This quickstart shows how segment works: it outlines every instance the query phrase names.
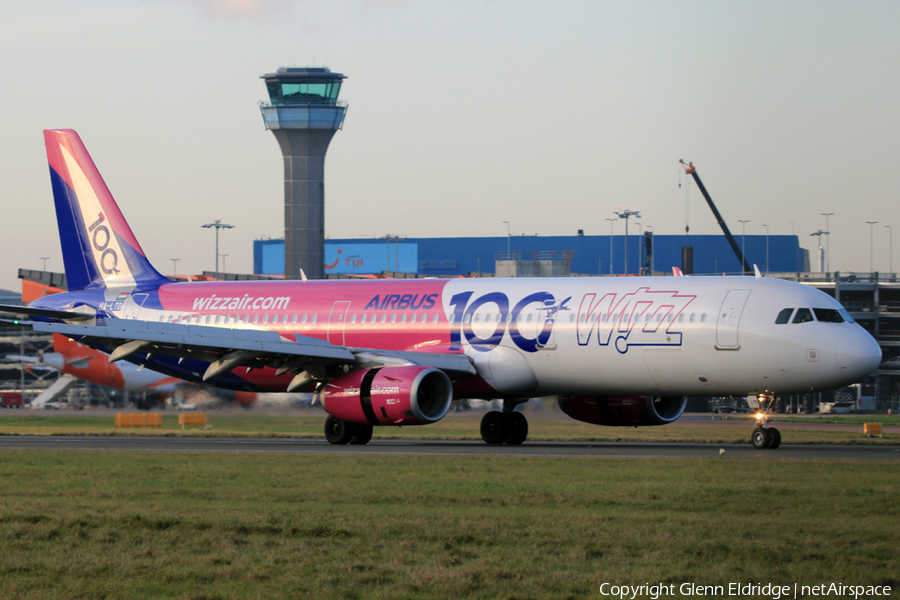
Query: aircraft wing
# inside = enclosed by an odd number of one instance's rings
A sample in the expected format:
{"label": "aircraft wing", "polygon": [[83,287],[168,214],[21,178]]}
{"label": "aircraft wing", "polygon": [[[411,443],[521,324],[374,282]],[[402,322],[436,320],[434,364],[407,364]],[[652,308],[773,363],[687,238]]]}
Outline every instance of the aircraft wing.
{"label": "aircraft wing", "polygon": [[432,366],[453,375],[472,375],[476,372],[469,358],[460,354],[360,349],[334,345],[316,338],[294,335],[292,340],[270,331],[222,328],[188,324],[116,319],[105,319],[105,325],[83,325],[64,323],[31,322],[36,331],[55,333],[81,338],[82,343],[107,346],[111,363],[141,353],[188,358],[211,362],[202,379],[208,381],[239,367],[258,368],[266,366],[277,368],[277,375],[292,374],[296,376],[288,391],[299,389],[315,381],[330,378],[329,372],[349,364],[357,368],[377,366],[414,365]]}

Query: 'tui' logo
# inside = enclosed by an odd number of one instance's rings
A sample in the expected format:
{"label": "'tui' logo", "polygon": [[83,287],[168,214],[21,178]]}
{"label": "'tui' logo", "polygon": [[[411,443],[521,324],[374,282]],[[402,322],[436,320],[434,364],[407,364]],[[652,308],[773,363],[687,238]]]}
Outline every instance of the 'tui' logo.
{"label": "'tui' logo", "polygon": [[99,217],[88,229],[93,247],[100,255],[99,265],[102,271],[107,275],[120,272],[117,268],[118,256],[115,250],[109,247],[112,235],[107,226],[103,224],[105,220],[105,217],[101,211]]}

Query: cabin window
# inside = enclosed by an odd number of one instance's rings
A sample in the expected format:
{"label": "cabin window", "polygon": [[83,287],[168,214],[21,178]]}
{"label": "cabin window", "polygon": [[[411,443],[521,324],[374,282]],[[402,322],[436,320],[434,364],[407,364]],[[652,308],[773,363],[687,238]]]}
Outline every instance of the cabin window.
{"label": "cabin window", "polygon": [[701,316],[701,320],[700,318],[701,323],[705,322],[707,317],[706,313],[702,313]]}
{"label": "cabin window", "polygon": [[690,317],[689,318],[689,322],[692,323],[695,321],[695,313],[691,313]]}
{"label": "cabin window", "polygon": [[297,322],[297,315],[296,313],[292,315],[291,322],[292,324],[296,324]]}
{"label": "cabin window", "polygon": [[267,324],[269,320],[269,315],[267,314],[263,316],[262,324]]}
{"label": "cabin window", "polygon": [[785,324],[789,323],[794,310],[793,308],[786,308],[781,310],[778,314],[776,318],[775,324]]}
{"label": "cabin window", "polygon": [[211,316],[209,315],[207,315],[205,319],[205,324],[209,325],[211,322]]}
{"label": "cabin window", "polygon": [[433,317],[433,323],[438,323],[439,317],[438,313],[435,313]]}
{"label": "cabin window", "polygon": [[351,323],[355,323],[354,324],[357,322],[357,314],[354,313],[351,317]]}
{"label": "cabin window", "polygon": [[397,319],[397,314],[395,313],[394,312],[391,316],[391,322],[392,324],[396,323]]}
{"label": "cabin window", "polygon": [[452,324],[455,320],[455,314],[452,313],[448,315],[448,322]]}
{"label": "cabin window", "polygon": [[463,323],[469,323],[471,320],[471,314],[468,314],[468,313],[464,315]]}
{"label": "cabin window", "polygon": [[382,324],[386,323],[387,317],[386,313],[382,313],[380,321]]}
{"label": "cabin window", "polygon": [[474,320],[475,323],[480,323],[481,321],[481,316],[480,314],[476,314]]}
{"label": "cabin window", "polygon": [[651,315],[649,314],[647,314],[645,320],[645,322],[649,323],[651,319]]}
{"label": "cabin window", "polygon": [[817,322],[843,323],[844,320],[839,311],[835,309],[817,308],[813,308]]}
{"label": "cabin window", "polygon": [[674,319],[674,315],[673,315],[671,313],[667,316],[667,320],[670,324]]}
{"label": "cabin window", "polygon": [[526,321],[529,323],[533,321],[533,316],[532,314],[528,314]]}
{"label": "cabin window", "polygon": [[306,324],[308,320],[308,316],[307,314],[303,314],[301,318],[301,324]]}
{"label": "cabin window", "polygon": [[581,323],[585,323],[587,318],[587,315],[583,314],[580,317],[580,321]]}
{"label": "cabin window", "polygon": [[571,323],[575,321],[575,315],[574,313],[569,315],[571,316],[570,317],[569,322]]}
{"label": "cabin window", "polygon": [[658,323],[662,321],[662,315],[661,313],[657,313],[656,318],[657,323]]}
{"label": "cabin window", "polygon": [[413,313],[410,318],[410,323],[416,323],[417,319],[417,314],[415,313]]}
{"label": "cabin window", "polygon": [[360,323],[364,323],[363,324],[367,322],[367,314],[365,313],[363,313],[360,318]]}
{"label": "cabin window", "polygon": [[226,325],[228,325],[230,322],[230,316],[225,315],[223,323]]}
{"label": "cabin window", "polygon": [[253,324],[258,324],[259,320],[259,315],[257,314],[256,313],[253,317]]}
{"label": "cabin window", "polygon": [[311,323],[314,324],[317,322],[317,314],[313,314],[311,318]]}
{"label": "cabin window", "polygon": [[402,323],[406,323],[407,319],[407,314],[405,313],[404,312],[401,316],[400,322]]}
{"label": "cabin window", "polygon": [[250,316],[249,314],[245,314],[243,318],[243,322],[245,323],[249,323],[250,321]]}
{"label": "cabin window", "polygon": [[814,321],[814,318],[811,310],[807,308],[799,308],[796,313],[793,319],[792,323],[796,324]]}

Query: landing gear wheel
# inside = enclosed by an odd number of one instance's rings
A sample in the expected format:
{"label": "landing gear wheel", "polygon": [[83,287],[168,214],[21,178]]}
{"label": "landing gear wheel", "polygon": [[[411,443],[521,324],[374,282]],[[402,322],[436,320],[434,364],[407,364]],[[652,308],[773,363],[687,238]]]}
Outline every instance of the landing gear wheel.
{"label": "landing gear wheel", "polygon": [[507,415],[507,419],[509,430],[506,440],[506,444],[517,445],[521,444],[526,440],[528,433],[528,423],[526,417],[521,413],[517,412],[513,412]]}
{"label": "landing gear wheel", "polygon": [[352,445],[365,445],[371,440],[373,433],[373,425],[355,425],[354,435],[350,438],[349,443]]}
{"label": "landing gear wheel", "polygon": [[769,447],[771,441],[771,437],[768,429],[759,427],[753,430],[751,437],[751,443],[755,449],[765,449]]}
{"label": "landing gear wheel", "polygon": [[483,441],[491,445],[503,444],[506,440],[509,434],[509,424],[508,420],[504,414],[498,411],[490,411],[483,416],[481,423],[480,430]]}
{"label": "landing gear wheel", "polygon": [[341,445],[348,443],[356,432],[355,426],[347,422],[329,415],[325,422],[325,436],[327,441],[332,444]]}
{"label": "landing gear wheel", "polygon": [[773,450],[779,447],[781,442],[781,435],[778,429],[774,428],[768,428],[769,436],[770,440],[767,448]]}

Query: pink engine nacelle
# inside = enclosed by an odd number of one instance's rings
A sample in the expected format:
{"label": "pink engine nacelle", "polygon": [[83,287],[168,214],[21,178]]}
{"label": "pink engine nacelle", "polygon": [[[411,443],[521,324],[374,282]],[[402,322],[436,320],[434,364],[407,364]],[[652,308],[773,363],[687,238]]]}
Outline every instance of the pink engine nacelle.
{"label": "pink engine nacelle", "polygon": [[559,401],[560,410],[572,418],[580,421],[607,426],[645,426],[662,425],[676,421],[684,411],[687,401],[686,397],[615,396],[600,396],[598,397],[561,397]]}
{"label": "pink engine nacelle", "polygon": [[329,381],[321,396],[324,408],[333,417],[355,424],[390,425],[421,425],[435,422],[446,416],[452,402],[452,384],[444,372],[431,367],[417,366],[405,366],[358,370]]}

